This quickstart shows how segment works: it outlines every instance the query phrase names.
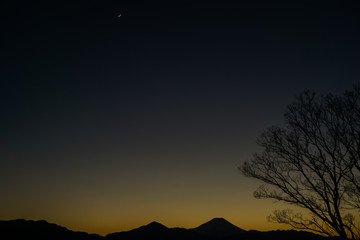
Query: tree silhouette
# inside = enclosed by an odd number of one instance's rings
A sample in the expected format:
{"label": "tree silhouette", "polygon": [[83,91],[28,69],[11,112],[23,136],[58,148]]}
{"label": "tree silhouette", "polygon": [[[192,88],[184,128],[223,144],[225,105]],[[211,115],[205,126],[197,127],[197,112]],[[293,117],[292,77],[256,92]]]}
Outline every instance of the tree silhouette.
{"label": "tree silhouette", "polygon": [[254,197],[262,199],[273,199],[300,207],[307,210],[306,213],[294,211],[290,209],[274,211],[268,218],[270,221],[288,224],[297,229],[306,229],[331,236],[338,236],[342,239],[360,239],[360,234],[358,223],[353,215],[360,209],[360,108],[360,89],[357,85],[354,88],[340,96],[331,95],[319,96],[315,93],[308,91],[304,92],[291,104],[287,108],[284,115],[285,127],[270,127],[259,137],[257,142],[264,150],[260,153],[255,153],[252,159],[243,164],[240,169],[245,176],[258,179],[264,183],[254,193]]}

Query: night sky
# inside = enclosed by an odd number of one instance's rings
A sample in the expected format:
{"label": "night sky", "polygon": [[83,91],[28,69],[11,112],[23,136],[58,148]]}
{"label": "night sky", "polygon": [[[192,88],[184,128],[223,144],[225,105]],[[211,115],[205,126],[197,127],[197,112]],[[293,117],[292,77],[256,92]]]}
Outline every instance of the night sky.
{"label": "night sky", "polygon": [[2,34],[0,76],[0,193],[0,219],[44,219],[72,229],[102,234],[135,228],[155,220],[169,227],[195,227],[214,217],[223,217],[241,228],[263,230],[284,227],[268,223],[266,218],[273,210],[284,207],[271,201],[254,199],[252,193],[262,183],[245,177],[236,169],[255,152],[261,150],[255,143],[256,139],[266,127],[283,124],[283,114],[286,107],[303,90],[310,89],[322,94],[330,92],[340,94],[359,82],[360,72],[360,6],[359,1],[241,1],[237,4],[207,1],[133,1],[52,1],[42,2],[32,1],[7,3],[0,6]]}

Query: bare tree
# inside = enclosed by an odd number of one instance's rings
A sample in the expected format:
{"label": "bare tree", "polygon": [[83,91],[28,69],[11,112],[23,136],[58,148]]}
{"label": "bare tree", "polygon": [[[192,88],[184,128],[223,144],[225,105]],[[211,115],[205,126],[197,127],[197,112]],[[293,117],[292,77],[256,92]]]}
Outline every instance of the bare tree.
{"label": "bare tree", "polygon": [[300,207],[308,211],[296,212],[289,209],[275,211],[268,217],[270,221],[288,224],[298,229],[305,229],[331,236],[338,236],[342,239],[360,239],[360,230],[354,215],[360,208],[360,121],[360,92],[358,86],[341,96],[328,95],[319,97],[315,93],[308,91],[301,94],[296,101],[288,106],[284,115],[285,127],[269,127],[258,139],[258,144],[264,149],[262,153],[254,154],[253,159],[243,164],[240,169],[245,176],[261,180],[264,184],[253,193],[256,198],[267,199],[273,199]]}

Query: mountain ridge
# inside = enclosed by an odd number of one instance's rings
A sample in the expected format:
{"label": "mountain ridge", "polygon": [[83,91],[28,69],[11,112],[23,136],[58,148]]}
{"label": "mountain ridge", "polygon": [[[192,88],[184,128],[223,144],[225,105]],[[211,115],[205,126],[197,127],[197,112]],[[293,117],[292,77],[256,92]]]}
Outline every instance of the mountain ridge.
{"label": "mountain ridge", "polygon": [[164,240],[167,239],[178,240],[182,239],[193,240],[239,240],[243,239],[252,240],[285,240],[289,239],[296,240],[304,239],[311,240],[319,240],[330,239],[310,232],[292,230],[272,231],[267,231],[263,232],[254,230],[247,231],[234,225],[223,218],[214,218],[209,221],[195,228],[185,229],[187,228],[169,228],[157,222],[152,222],[146,225],[127,231],[116,232],[101,236],[97,234],[90,234],[83,232],[73,231],[61,226],[42,220],[37,221],[20,219],[12,220],[0,220],[0,239],[13,240],[23,239],[32,240],[46,240],[50,239],[55,240],[127,240],[150,239]]}

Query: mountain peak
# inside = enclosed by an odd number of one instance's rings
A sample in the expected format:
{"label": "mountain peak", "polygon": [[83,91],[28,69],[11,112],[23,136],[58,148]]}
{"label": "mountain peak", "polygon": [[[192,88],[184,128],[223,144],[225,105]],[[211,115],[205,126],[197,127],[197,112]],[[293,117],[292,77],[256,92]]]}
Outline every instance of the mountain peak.
{"label": "mountain peak", "polygon": [[227,223],[232,224],[230,222],[223,218],[219,217],[215,218],[214,218],[207,222],[208,223]]}
{"label": "mountain peak", "polygon": [[218,218],[214,218],[207,222],[191,230],[204,235],[209,235],[219,237],[224,237],[240,234],[246,231],[234,225],[225,219],[220,217]]}
{"label": "mountain peak", "polygon": [[169,232],[169,228],[155,221],[152,222],[146,225],[144,225],[138,228],[133,229],[129,231],[117,232],[106,235],[108,239],[141,239],[146,238],[149,236],[161,236],[165,235]]}
{"label": "mountain peak", "polygon": [[138,232],[154,233],[157,232],[155,233],[166,231],[169,229],[167,227],[155,221],[152,222],[146,225],[140,227],[136,229],[131,230],[131,231]]}
{"label": "mountain peak", "polygon": [[144,227],[150,228],[163,229],[167,229],[167,227],[155,221],[152,222],[145,226]]}

